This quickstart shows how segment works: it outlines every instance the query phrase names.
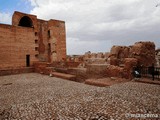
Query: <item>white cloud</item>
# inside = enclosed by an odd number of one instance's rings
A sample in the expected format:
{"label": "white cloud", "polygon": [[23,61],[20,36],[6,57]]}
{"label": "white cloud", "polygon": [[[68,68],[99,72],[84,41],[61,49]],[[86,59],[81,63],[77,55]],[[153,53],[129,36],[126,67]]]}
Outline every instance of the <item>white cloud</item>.
{"label": "white cloud", "polygon": [[0,23],[5,24],[11,24],[11,17],[12,17],[10,13],[3,13],[5,12],[1,13],[0,11]]}
{"label": "white cloud", "polygon": [[78,54],[88,50],[93,51],[100,51],[109,50],[111,46],[115,44],[120,45],[127,45],[132,44],[140,40],[148,40],[152,41],[156,43],[157,47],[160,47],[160,39],[159,35],[160,31],[159,27],[160,25],[160,7],[155,7],[158,1],[154,0],[69,0],[71,1],[65,0],[29,0],[34,7],[30,14],[34,14],[38,16],[38,18],[45,19],[58,19],[66,21],[67,37],[67,44],[68,54]]}
{"label": "white cloud", "polygon": [[[100,52],[105,52],[110,50],[109,48],[112,47],[111,41],[103,41],[99,42],[98,40],[91,41],[93,40],[86,41],[82,41],[76,38],[68,38],[68,47],[69,47],[71,48],[67,48],[67,53],[74,53],[72,54],[76,53],[79,54],[83,54],[88,51],[97,52],[95,53]],[[106,46],[109,46],[108,49]]]}

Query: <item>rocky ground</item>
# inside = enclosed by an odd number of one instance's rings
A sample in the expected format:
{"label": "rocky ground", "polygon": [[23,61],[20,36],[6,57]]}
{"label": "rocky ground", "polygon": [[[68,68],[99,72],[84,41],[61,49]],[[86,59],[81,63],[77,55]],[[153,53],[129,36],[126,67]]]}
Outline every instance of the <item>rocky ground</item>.
{"label": "rocky ground", "polygon": [[[6,76],[0,76],[0,120],[7,119],[12,120],[16,119],[29,120],[82,120],[130,120],[145,119],[149,120],[160,119],[156,115],[160,115],[160,86],[158,85],[147,84],[143,83],[129,82],[117,84],[109,87],[97,87],[84,84],[61,79],[42,75],[34,73],[25,74]],[[147,118],[142,118],[130,116],[132,114],[155,114],[155,116]]]}

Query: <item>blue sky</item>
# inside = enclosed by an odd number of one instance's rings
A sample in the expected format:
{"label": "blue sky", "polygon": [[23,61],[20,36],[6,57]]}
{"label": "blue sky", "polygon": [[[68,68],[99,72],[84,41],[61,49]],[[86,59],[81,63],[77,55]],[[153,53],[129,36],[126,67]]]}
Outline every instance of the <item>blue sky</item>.
{"label": "blue sky", "polygon": [[34,7],[30,5],[32,4],[27,0],[0,0],[0,23],[5,24],[11,24],[12,14],[13,16],[14,11],[20,11],[26,13],[30,13],[30,12],[33,8]]}
{"label": "blue sky", "polygon": [[[109,52],[113,45],[120,45],[125,46],[132,45],[136,42],[141,41],[150,41],[156,43],[156,48],[160,48],[160,27],[159,29],[160,23],[160,0],[0,0],[0,23],[8,24],[11,23],[11,20],[13,12],[16,11],[37,15],[37,18],[47,20],[52,19],[56,19],[65,21],[66,25],[66,30],[67,38],[66,36],[67,46],[67,54],[83,54],[88,51],[95,52]],[[159,6],[155,5],[159,4]]]}
{"label": "blue sky", "polygon": [[30,3],[31,2],[29,2],[26,0],[0,0],[0,12],[11,13],[13,13],[15,11],[20,11],[24,12],[29,13],[32,8],[33,8]]}

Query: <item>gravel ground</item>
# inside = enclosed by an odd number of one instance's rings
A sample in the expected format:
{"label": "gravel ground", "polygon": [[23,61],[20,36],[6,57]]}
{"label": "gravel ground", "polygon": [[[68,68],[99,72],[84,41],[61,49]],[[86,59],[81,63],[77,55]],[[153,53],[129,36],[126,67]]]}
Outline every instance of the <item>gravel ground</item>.
{"label": "gravel ground", "polygon": [[[16,119],[29,120],[90,120],[135,120],[139,119],[156,120],[160,119],[160,85],[155,85],[140,83],[130,82],[118,84],[114,85],[110,87],[97,87],[84,84],[61,79],[34,73],[25,74],[6,76],[0,76],[0,120],[3,119],[18,120]],[[148,114],[154,114],[154,116],[145,118],[139,118],[139,115],[145,115]],[[138,115],[134,117],[130,115]]]}

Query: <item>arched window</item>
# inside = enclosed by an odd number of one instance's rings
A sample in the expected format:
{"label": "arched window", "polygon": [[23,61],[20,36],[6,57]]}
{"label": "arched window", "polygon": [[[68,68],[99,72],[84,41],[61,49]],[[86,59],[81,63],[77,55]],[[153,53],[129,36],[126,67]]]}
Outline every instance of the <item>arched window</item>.
{"label": "arched window", "polygon": [[28,27],[33,27],[33,25],[32,20],[27,16],[25,16],[21,18],[19,22],[19,26]]}

